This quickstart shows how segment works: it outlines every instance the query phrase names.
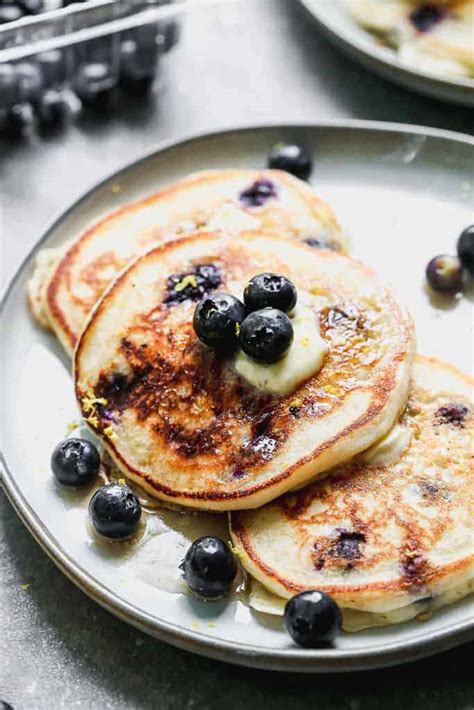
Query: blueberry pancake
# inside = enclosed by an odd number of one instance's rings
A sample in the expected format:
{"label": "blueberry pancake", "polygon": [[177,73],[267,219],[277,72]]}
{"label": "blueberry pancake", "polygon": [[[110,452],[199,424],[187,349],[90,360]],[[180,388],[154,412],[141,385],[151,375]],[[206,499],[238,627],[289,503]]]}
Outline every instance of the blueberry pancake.
{"label": "blueberry pancake", "polygon": [[454,368],[434,359],[417,356],[413,369],[413,380],[406,408],[392,431],[351,463],[333,471],[329,477],[282,498],[256,511],[239,511],[231,514],[231,536],[241,561],[250,574],[267,589],[266,593],[257,585],[254,605],[263,610],[278,613],[281,601],[303,590],[316,588],[328,592],[345,611],[346,628],[354,630],[367,626],[397,623],[431,611],[466,595],[473,589],[474,565],[474,483],[473,479],[474,381]]}
{"label": "blueberry pancake", "polygon": [[473,45],[474,23],[474,0],[434,0],[423,2],[419,0],[345,0],[349,10],[354,18],[359,24],[378,35],[385,43],[396,49],[399,59],[407,65],[426,72],[469,77],[474,76],[474,58]]}
{"label": "blueberry pancake", "polygon": [[[223,510],[258,507],[362,451],[387,432],[405,404],[415,344],[411,320],[386,288],[380,285],[368,267],[336,252],[254,232],[242,232],[238,239],[219,231],[195,233],[162,245],[138,257],[115,281],[95,308],[77,346],[74,363],[76,394],[85,420],[99,436],[121,471],[158,498],[194,508]],[[254,275],[272,271],[290,279],[297,291],[297,304],[290,316],[295,338],[283,359],[272,364],[256,363],[242,353],[221,353],[201,344],[192,325],[197,303],[204,294],[224,293],[239,299]],[[228,335],[232,340],[238,333],[238,327]]]}
{"label": "blueberry pancake", "polygon": [[343,243],[338,224],[331,209],[319,199],[308,185],[285,172],[274,170],[216,170],[194,174],[165,188],[145,199],[123,206],[100,219],[82,234],[63,252],[40,252],[36,270],[29,284],[29,300],[33,314],[42,325],[49,325],[66,349],[71,354],[89,313],[106,288],[124,266],[141,252],[177,235],[202,228],[229,230],[235,232],[247,229],[255,229],[306,242],[316,249],[323,247],[343,251]]}

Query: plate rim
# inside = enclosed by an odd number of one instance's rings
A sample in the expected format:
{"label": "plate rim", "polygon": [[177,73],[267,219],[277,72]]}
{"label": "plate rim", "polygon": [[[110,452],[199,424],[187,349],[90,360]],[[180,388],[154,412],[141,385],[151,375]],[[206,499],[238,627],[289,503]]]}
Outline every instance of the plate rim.
{"label": "plate rim", "polygon": [[[353,52],[359,61],[374,62],[371,68],[396,82],[408,85],[414,91],[424,94],[434,95],[433,91],[446,92],[443,96],[436,94],[438,98],[451,102],[468,106],[472,106],[474,102],[474,79],[444,76],[428,71],[417,70],[402,63],[395,55],[391,57],[375,44],[373,46],[348,31],[341,31],[321,9],[322,5],[318,7],[313,0],[299,0],[300,4],[303,9],[326,35],[343,49]],[[424,88],[415,88],[414,82],[424,79],[429,84]],[[370,33],[362,28],[369,37]],[[341,5],[344,0],[337,0]],[[456,97],[452,92],[457,92]]]}
{"label": "plate rim", "polygon": [[[189,651],[212,658],[255,668],[304,672],[338,672],[363,670],[387,667],[414,660],[457,646],[474,638],[474,620],[467,619],[429,633],[416,633],[404,643],[394,642],[384,646],[372,644],[356,650],[330,649],[305,650],[294,648],[263,651],[261,647],[242,643],[237,644],[191,629],[187,629],[147,613],[105,587],[71,557],[54,538],[22,493],[1,451],[0,456],[0,470],[2,486],[12,506],[33,537],[59,569],[79,588],[112,614],[157,638]],[[397,133],[449,140],[474,147],[474,140],[466,134],[446,130],[407,124],[347,119],[317,122],[252,124],[205,132],[193,133],[183,137],[159,142],[134,160],[126,162],[95,183],[49,221],[41,236],[27,253],[3,291],[0,307],[0,324],[3,324],[4,313],[15,285],[29,266],[34,255],[62,221],[96,191],[123,172],[134,168],[160,154],[196,141],[223,137],[238,133],[263,132],[278,129],[285,131],[303,131],[336,129],[347,130],[364,130],[382,133]]]}

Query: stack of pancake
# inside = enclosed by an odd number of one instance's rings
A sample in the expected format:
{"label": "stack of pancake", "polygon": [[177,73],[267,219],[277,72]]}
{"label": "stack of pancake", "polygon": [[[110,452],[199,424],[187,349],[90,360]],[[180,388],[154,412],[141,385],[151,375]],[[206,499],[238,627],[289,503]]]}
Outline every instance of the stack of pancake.
{"label": "stack of pancake", "polygon": [[[447,364],[415,355],[414,327],[408,314],[368,267],[346,255],[347,245],[333,213],[306,184],[281,171],[224,170],[196,174],[102,218],[61,251],[41,252],[28,290],[32,312],[41,324],[51,329],[74,359],[75,389],[84,418],[122,473],[163,502],[198,510],[228,512],[233,547],[251,578],[250,603],[262,612],[282,613],[284,600],[305,589],[321,589],[332,595],[342,609],[347,630],[398,622],[426,614],[469,593],[473,580],[472,477],[473,381]],[[239,296],[252,276],[268,271],[288,276],[303,297],[329,350],[321,369],[287,393],[279,395],[256,389],[236,374],[232,358],[209,350],[198,341],[191,324],[196,303],[203,294],[216,289]]]}

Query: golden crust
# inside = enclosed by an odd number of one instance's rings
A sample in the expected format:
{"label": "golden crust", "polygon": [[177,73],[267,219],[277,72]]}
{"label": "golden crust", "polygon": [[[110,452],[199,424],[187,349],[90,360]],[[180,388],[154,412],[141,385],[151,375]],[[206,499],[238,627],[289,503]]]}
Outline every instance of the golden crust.
{"label": "golden crust", "polygon": [[[79,342],[75,356],[76,394],[81,403],[91,387],[95,397],[106,399],[117,420],[117,443],[102,435],[107,423],[99,420],[93,428],[103,439],[115,463],[157,497],[193,507],[225,509],[258,506],[370,445],[389,428],[405,401],[414,344],[412,323],[387,290],[379,286],[369,268],[346,257],[254,233],[243,233],[238,242],[220,233],[197,233],[154,249],[136,260],[114,283],[96,307]],[[222,280],[219,289],[238,293],[252,275],[271,268],[290,276],[303,294],[313,291],[311,304],[323,335],[332,347],[321,371],[288,396],[278,398],[255,391],[238,378],[227,359],[220,358],[199,344],[191,326],[194,303],[189,301],[176,305],[165,305],[167,275],[210,261],[219,267]],[[118,323],[108,323],[108,314],[133,300],[135,285],[141,301],[136,315],[125,314]],[[143,436],[140,466],[131,454],[130,429]],[[119,395],[111,384],[116,369],[128,374]],[[352,298],[353,317],[342,310],[341,301]],[[115,338],[109,353],[103,353],[100,344]],[[94,362],[96,351],[100,353],[100,362]]]}

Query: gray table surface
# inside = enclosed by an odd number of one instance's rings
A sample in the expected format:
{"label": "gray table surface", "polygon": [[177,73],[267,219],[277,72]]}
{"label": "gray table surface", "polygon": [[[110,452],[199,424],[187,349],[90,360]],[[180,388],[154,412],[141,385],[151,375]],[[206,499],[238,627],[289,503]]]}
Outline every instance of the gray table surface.
{"label": "gray table surface", "polygon": [[[164,60],[162,92],[142,103],[125,101],[111,117],[85,115],[67,132],[53,137],[14,143],[0,140],[0,170],[2,209],[1,277],[3,286],[52,217],[103,176],[146,151],[161,140],[229,126],[269,122],[303,122],[348,117],[414,123],[467,132],[471,124],[468,111],[417,96],[369,74],[328,45],[297,6],[296,0],[258,0],[254,3],[232,4],[222,1],[220,8],[202,10],[187,19],[180,43]],[[472,644],[411,665],[381,671],[340,676],[300,676],[248,670],[200,658],[158,642],[109,615],[78,590],[55,568],[21,523],[1,493],[0,588],[0,696],[17,710],[53,710],[63,708],[229,708],[256,707],[364,710],[406,708],[471,710],[474,706],[474,696],[470,664],[474,648]]]}

